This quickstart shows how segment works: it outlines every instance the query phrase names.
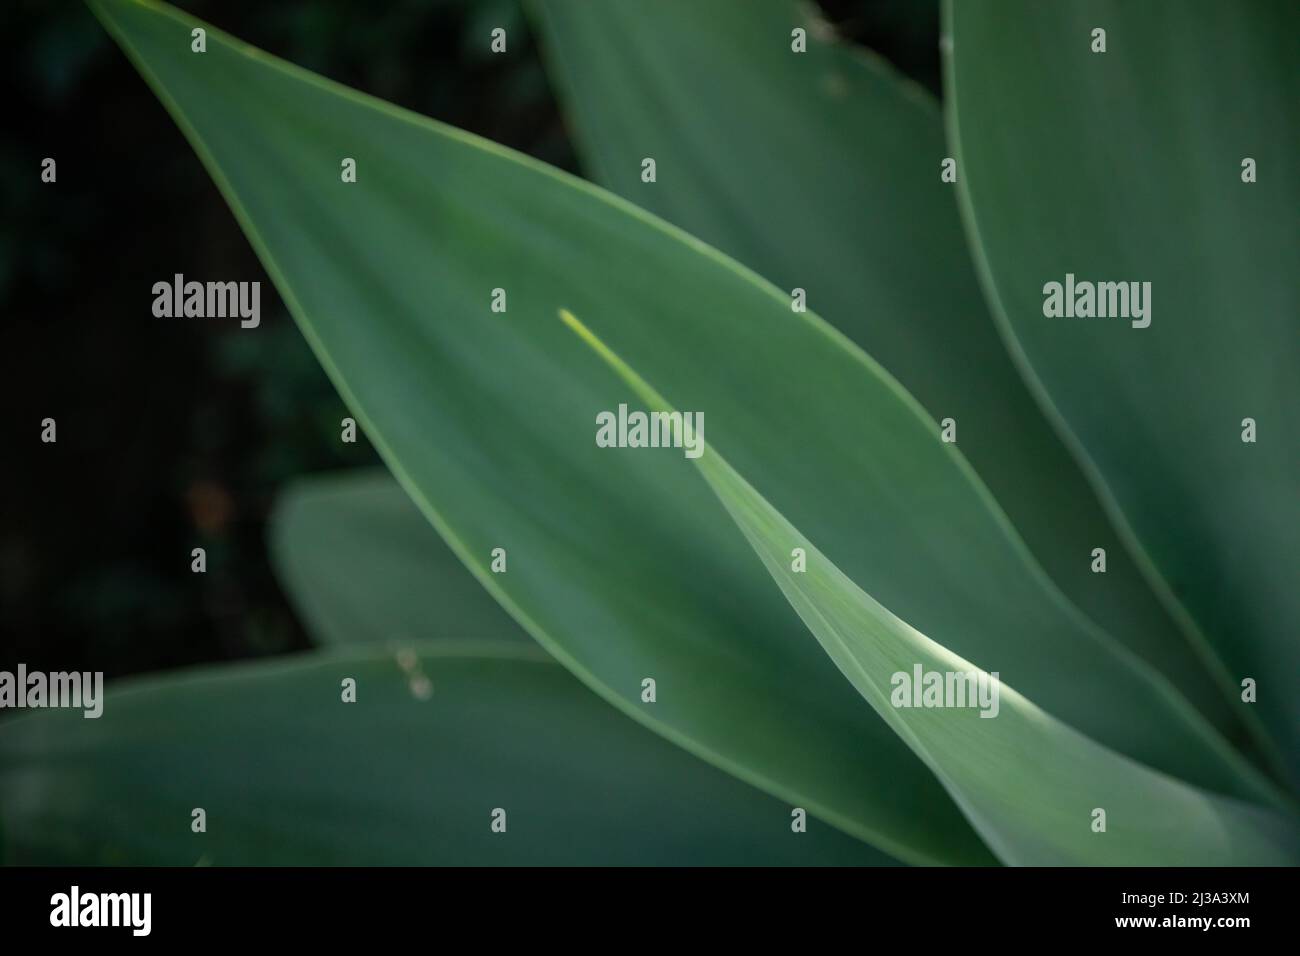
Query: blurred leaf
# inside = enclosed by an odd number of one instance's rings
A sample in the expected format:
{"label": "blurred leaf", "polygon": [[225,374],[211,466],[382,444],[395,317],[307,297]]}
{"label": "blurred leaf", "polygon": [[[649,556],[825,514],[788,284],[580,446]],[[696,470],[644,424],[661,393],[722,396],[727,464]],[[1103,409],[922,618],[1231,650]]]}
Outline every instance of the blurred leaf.
{"label": "blurred leaf", "polygon": [[[1289,680],[1300,671],[1300,506],[1300,340],[1296,324],[1300,308],[1297,155],[1300,151],[1300,59],[1295,55],[1300,9],[1294,2],[1035,2],[952,4],[946,13],[954,50],[947,65],[954,147],[959,149],[971,229],[992,298],[1016,353],[1031,367],[1040,396],[1089,458],[1095,479],[1140,544],[1148,572],[1196,622],[1218,659],[1224,682],[1236,690],[1245,676],[1259,680],[1259,703],[1235,706],[1268,726],[1294,779],[1300,780],[1300,700]],[[1067,272],[1086,282],[1151,282],[1150,327],[1134,328],[1126,318],[1045,318],[1044,284],[1065,281]],[[1092,54],[1092,29],[1107,30],[1108,52]],[[1243,157],[1257,162],[1258,183],[1241,181]],[[1257,421],[1258,443],[1241,441],[1243,418]]]}
{"label": "blurred leaf", "polygon": [[[602,184],[697,235],[787,289],[805,288],[810,305],[888,369],[936,419],[955,418],[960,446],[1038,560],[1067,595],[1120,641],[1161,671],[1222,730],[1240,731],[1228,699],[1148,587],[1076,464],[1040,410],[1005,349],[985,306],[962,232],[952,186],[939,179],[944,146],[941,112],[932,98],[871,55],[823,38],[826,28],[809,18],[806,5],[777,0],[662,0],[651,5],[632,0],[540,0],[536,3],[554,75],[571,108],[570,118],[588,168]],[[641,156],[655,156],[662,186],[648,189],[639,176]],[[827,539],[856,580],[876,581],[851,565],[853,551]],[[1107,550],[1107,574],[1092,574],[1089,555],[1096,546]],[[807,53],[791,53],[791,30],[798,25],[807,29]],[[872,548],[876,536],[858,533],[852,549]],[[1040,642],[1037,635],[1023,631],[1019,653]],[[858,519],[843,515],[849,532]]]}
{"label": "blurred leaf", "polygon": [[317,642],[326,644],[391,643],[447,638],[529,639],[441,539],[409,497],[385,470],[373,469],[299,481],[280,497],[272,518],[271,543],[277,570]]}
{"label": "blurred leaf", "polygon": [[[27,864],[190,865],[768,864],[880,865],[892,862],[869,847],[811,819],[804,835],[791,832],[791,809],[712,768],[618,715],[532,646],[440,643],[394,656],[378,653],[314,655],[268,664],[215,668],[133,683],[107,694],[102,717],[84,720],[80,711],[44,711],[0,722],[0,827],[11,836],[8,862]],[[341,681],[357,680],[356,703],[341,703]],[[206,810],[207,833],[191,832],[191,810]],[[506,833],[491,833],[492,810],[506,809]]]}
{"label": "blurred leaf", "polygon": [[[969,707],[894,707],[891,702],[891,676],[900,672],[911,677],[919,664],[923,672],[978,672],[976,667],[909,626],[855,585],[711,447],[696,463],[796,611],[842,672],[879,714],[933,770],[1003,862],[1015,865],[1279,865],[1300,863],[1300,828],[1295,819],[1194,788],[1115,753],[1047,714],[1008,685],[1001,683],[997,711]],[[671,405],[567,312],[564,320],[626,379],[650,409],[671,410]],[[802,573],[791,570],[791,547],[805,548],[808,568]],[[1094,808],[1105,810],[1106,832],[1092,832]]]}

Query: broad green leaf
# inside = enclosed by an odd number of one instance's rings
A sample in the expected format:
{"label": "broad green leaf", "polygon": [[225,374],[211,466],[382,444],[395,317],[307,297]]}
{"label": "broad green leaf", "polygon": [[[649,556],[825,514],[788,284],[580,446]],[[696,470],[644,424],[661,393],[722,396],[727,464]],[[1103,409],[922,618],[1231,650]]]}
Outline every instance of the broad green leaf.
{"label": "broad green leaf", "polygon": [[[908,861],[978,862],[988,852],[932,775],[865,706],[812,641],[796,639],[798,619],[750,555],[748,545],[679,449],[600,448],[595,441],[597,414],[636,398],[614,372],[598,365],[553,316],[561,305],[591,317],[597,333],[726,435],[729,455],[794,520],[895,612],[990,670],[1001,670],[1058,716],[1128,755],[1215,789],[1265,798],[1260,782],[1171,688],[1091,624],[1052,586],[964,460],[891,377],[811,314],[792,314],[788,298],[716,251],[613,196],[517,154],[342,88],[209,30],[201,59],[189,51],[191,20],[165,7],[105,0],[93,6],[171,111],[216,180],[307,338],[386,463],[456,553],[520,624],[597,693],[690,751]],[[490,552],[499,546],[509,553],[508,573],[489,572]],[[339,181],[343,157],[357,159],[357,183]],[[490,311],[493,288],[508,291],[507,312]],[[653,705],[639,696],[646,678],[658,682]]]}
{"label": "broad green leaf", "polygon": [[392,643],[449,638],[529,639],[527,635],[494,600],[442,540],[392,477],[378,468],[300,480],[278,500],[272,521],[271,542],[277,570],[316,640],[321,644]]}
{"label": "broad green leaf", "polygon": [[[1241,733],[1229,699],[1151,591],[1081,472],[1028,390],[988,313],[963,236],[952,184],[941,181],[941,161],[946,157],[941,110],[931,97],[875,58],[826,37],[827,28],[809,16],[810,6],[779,0],[600,0],[537,0],[552,73],[563,91],[586,165],[601,184],[691,232],[787,289],[804,288],[810,305],[898,378],[936,420],[951,416],[957,423],[959,445],[1039,561],[1070,598],[1121,642],[1158,668],[1226,733]],[[659,183],[651,189],[639,177],[644,156],[656,158]],[[1107,552],[1107,574],[1091,573],[1091,553],[1098,546]],[[807,52],[791,52],[793,29],[806,30]],[[831,538],[846,567],[850,551]],[[868,549],[873,538],[862,536],[855,546]]]}
{"label": "broad green leaf", "polygon": [[[501,610],[453,554],[390,475],[378,468],[297,481],[277,502],[272,529],[277,570],[296,604],[305,610],[312,635],[324,643],[384,643],[400,653],[413,641],[454,638],[462,624],[477,640],[498,633],[501,638],[528,641],[527,635]],[[624,718],[592,714],[592,724],[610,720],[623,730],[622,759],[646,762],[664,780],[656,797],[667,802],[666,813],[681,810],[672,793],[690,789],[705,795],[721,773],[684,754]],[[771,860],[795,862],[893,862],[864,844],[857,853],[842,852],[832,845],[852,840],[845,836],[827,837],[821,826],[822,837],[802,854],[775,853]],[[729,842],[731,831],[747,825],[750,807],[768,808],[774,801],[736,781],[725,792],[740,810],[721,838]],[[770,834],[755,826],[753,860],[761,861],[770,850]],[[720,843],[708,840],[670,864],[697,860]],[[599,701],[570,679],[568,697],[580,697],[589,711]],[[626,833],[631,845],[649,821],[637,820]],[[548,670],[543,686],[561,685]],[[584,739],[578,734],[573,748],[576,760]],[[503,711],[518,710],[518,705],[502,699]],[[466,650],[450,652],[473,656],[473,644],[462,644]],[[500,654],[504,641],[486,649]],[[503,697],[495,688],[488,696]],[[548,713],[538,717],[550,724]]]}
{"label": "broad green leaf", "polygon": [[[1281,865],[1300,863],[1300,823],[1293,817],[1195,788],[1117,754],[1049,715],[1006,683],[1000,684],[996,707],[895,707],[892,699],[893,675],[935,672],[972,674],[986,682],[991,676],[908,625],[860,589],[751,486],[712,446],[697,461],[700,470],[808,628],[863,697],[935,773],[1003,862],[1019,865]],[[651,408],[668,411],[673,407],[571,315],[562,311],[563,320],[623,376]],[[806,571],[794,570],[789,556],[793,547],[806,549]],[[1096,809],[1105,810],[1105,832],[1093,831]]]}
{"label": "broad green leaf", "polygon": [[[1147,569],[1181,613],[1194,619],[1236,690],[1238,710],[1265,723],[1294,779],[1300,780],[1300,700],[1291,683],[1300,670],[1300,441],[1300,305],[1297,155],[1300,150],[1300,59],[1296,51],[1300,6],[1286,0],[1241,2],[975,2],[946,8],[951,47],[947,65],[952,141],[960,156],[970,229],[993,301],[1017,354],[1031,370],[1043,400],[1090,461],[1093,474],[1145,556]],[[1044,287],[1069,275],[1081,282],[1150,282],[1149,327],[1134,327],[1147,319],[1046,317]],[[1241,703],[1239,683],[1247,677],[1259,682],[1257,703]],[[1256,443],[1241,440],[1246,417],[1258,425]],[[1106,52],[1093,54],[1093,30],[1105,29]],[[1257,182],[1242,181],[1245,158],[1256,162]]]}
{"label": "broad green leaf", "polygon": [[[356,93],[265,55],[207,26],[207,53],[191,54],[190,30],[201,23],[163,5],[104,0],[91,6],[164,102],[213,176],[313,349],[382,457],[450,547],[519,624],[577,676],[618,708],[698,756],[908,862],[985,863],[995,860],[932,775],[862,703],[813,642],[788,639],[798,620],[750,556],[748,546],[684,457],[596,447],[595,414],[630,396],[616,376],[598,366],[554,317],[557,304],[625,306],[624,330],[655,367],[682,363],[678,374],[703,380],[710,420],[734,418],[762,398],[719,375],[713,360],[745,332],[759,371],[789,357],[789,338],[840,356],[824,335],[791,317],[772,291],[710,250],[595,188],[492,144]],[[736,316],[731,328],[715,328],[696,319],[715,310]],[[507,551],[507,572],[490,573],[491,551]],[[357,182],[340,181],[344,157],[356,159]],[[507,312],[491,312],[492,289],[507,291]],[[658,683],[655,703],[640,700],[646,677]]]}
{"label": "broad green leaf", "polygon": [[[350,654],[336,652],[137,681],[108,693],[100,719],[84,719],[79,711],[43,711],[0,722],[0,820],[11,835],[8,862],[25,864],[204,865],[533,864],[884,864],[887,857],[813,819],[804,834],[792,833],[790,808],[727,776],[616,714],[534,646],[520,643],[443,642],[411,646],[397,655],[366,649]],[[491,832],[493,809],[506,810],[506,833]],[[356,702],[341,702],[341,682],[356,680]],[[193,808],[206,810],[206,833],[193,833]]]}

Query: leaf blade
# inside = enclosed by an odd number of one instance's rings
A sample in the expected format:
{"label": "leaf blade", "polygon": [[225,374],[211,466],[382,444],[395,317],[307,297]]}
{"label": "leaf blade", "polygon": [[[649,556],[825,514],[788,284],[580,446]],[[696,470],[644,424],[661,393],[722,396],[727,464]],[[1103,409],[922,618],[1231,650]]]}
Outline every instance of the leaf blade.
{"label": "leaf blade", "polygon": [[[811,819],[806,834],[791,834],[789,808],[680,751],[607,707],[529,643],[444,642],[406,645],[399,657],[370,648],[305,655],[287,661],[202,669],[109,691],[101,719],[85,721],[78,712],[46,711],[0,722],[0,817],[11,834],[9,862],[28,864],[188,865],[684,865],[889,865],[888,857]],[[356,703],[339,702],[341,678],[357,680]],[[191,808],[206,810],[207,832],[191,833]],[[491,832],[492,810],[506,809],[506,833]]]}
{"label": "leaf blade", "polygon": [[[1293,865],[1300,861],[1300,823],[1294,817],[1196,788],[1106,748],[1045,712],[1008,685],[1000,684],[1000,700],[990,714],[970,708],[968,699],[954,709],[894,705],[886,684],[919,668],[924,672],[971,674],[984,681],[991,675],[915,630],[852,582],[714,449],[696,458],[697,466],[809,630],[867,702],[932,769],[1002,861],[1012,865]],[[567,310],[561,310],[561,319],[652,406],[671,411],[671,404]],[[807,570],[795,571],[788,560],[792,544],[807,550]],[[1103,830],[1093,830],[1096,809],[1105,810]]]}
{"label": "leaf blade", "polygon": [[[582,349],[554,320],[552,268],[567,280],[633,242],[681,267],[678,279],[701,291],[718,282],[770,315],[772,294],[715,252],[588,186],[498,146],[379,102],[253,50],[208,26],[207,70],[195,70],[188,53],[188,30],[198,22],[162,5],[93,0],[93,8],[174,117],[214,179],[320,361],[385,462],[449,546],[514,619],[575,675],[614,706],[692,753],[909,862],[988,863],[992,857],[930,774],[860,702],[815,648],[788,644],[774,622],[790,613],[768,582],[738,561],[747,548],[685,462],[659,461],[651,477],[618,456],[604,456],[574,427],[619,392],[615,377],[574,379],[566,359]],[[368,159],[360,155],[358,182],[374,192],[316,199],[338,177],[333,162],[364,147],[382,151],[387,176],[367,177]],[[513,276],[512,323],[455,322],[456,315],[481,317],[507,263]],[[639,265],[616,289],[587,286],[588,292],[651,301],[655,280]],[[548,213],[584,227],[550,246],[534,241],[549,232],[535,208],[538,195],[549,198]],[[304,188],[297,146],[287,131],[309,139],[323,164]],[[660,601],[640,583],[681,568],[669,601]],[[507,576],[491,575],[485,555],[498,544],[516,557]],[[640,681],[657,673],[662,691],[653,711],[639,702]],[[384,226],[360,243],[358,225],[378,209]],[[384,316],[369,339],[353,316]],[[390,176],[399,173],[417,188],[395,196]],[[429,302],[447,303],[450,315],[431,313]],[[359,273],[363,282],[353,287],[341,276]],[[638,333],[662,341],[652,326]],[[621,531],[632,520],[640,535]]]}
{"label": "leaf blade", "polygon": [[[803,6],[783,0],[666,0],[650,5],[630,0],[537,0],[533,5],[585,164],[601,184],[700,237],[785,288],[805,288],[811,307],[895,375],[937,421],[950,416],[958,423],[960,446],[1040,563],[1074,603],[1170,679],[1221,730],[1238,740],[1245,736],[1226,695],[1149,587],[1087,481],[1021,378],[987,310],[962,236],[952,184],[941,182],[940,163],[947,153],[941,116],[934,100],[876,58],[834,40]],[[638,176],[640,157],[652,153],[671,188],[647,189]],[[796,25],[807,29],[807,52],[791,53],[790,32]],[[1108,552],[1105,576],[1090,572],[1090,555],[1097,546]],[[848,537],[856,519],[848,514],[841,537]]]}
{"label": "leaf blade", "polygon": [[[862,703],[812,642],[789,640],[796,616],[749,556],[749,546],[686,459],[599,448],[591,441],[593,416],[630,394],[615,374],[596,365],[553,316],[565,302],[602,318],[601,333],[725,426],[730,446],[782,503],[829,535],[848,510],[862,518],[861,539],[840,542],[890,605],[941,621],[937,632],[998,659],[1031,627],[1054,656],[1021,660],[1020,682],[1108,743],[1228,791],[1254,787],[1179,700],[1129,661],[1054,591],[960,455],[939,444],[927,417],[893,379],[812,315],[794,317],[780,293],[707,246],[619,200],[526,158],[357,94],[209,32],[208,54],[198,69],[188,50],[188,18],[121,0],[99,0],[131,55],[167,103],[215,177],[312,346],[380,454],[458,556],[523,627],[607,701],[699,756],[911,861],[982,862],[989,853],[931,774]],[[1077,694],[1081,673],[1108,686],[1113,704],[1100,714]],[[508,320],[488,313],[488,294],[505,276],[513,297]],[[357,184],[339,185],[337,159],[360,152]],[[513,554],[509,574],[491,574],[486,556],[497,545]],[[659,678],[660,697],[651,708],[638,699],[644,677]],[[777,435],[801,435],[797,456]]]}
{"label": "leaf blade", "polygon": [[270,544],[275,567],[315,639],[321,644],[394,643],[443,639],[529,640],[527,636],[446,546],[398,484],[383,469],[369,469],[299,481],[279,496],[271,520]]}
{"label": "leaf blade", "polygon": [[[1241,443],[1238,420],[1255,408],[1273,431],[1294,434],[1300,359],[1289,324],[1299,300],[1289,264],[1300,252],[1289,211],[1299,199],[1293,176],[1269,176],[1250,186],[1239,181],[1241,156],[1251,152],[1276,169],[1285,168],[1296,147],[1294,125],[1283,120],[1300,91],[1286,41],[1297,25],[1293,5],[1256,3],[1232,11],[1213,5],[1018,4],[1013,29],[1002,30],[1003,10],[972,3],[944,6],[953,41],[946,65],[952,138],[969,173],[963,185],[968,223],[1000,323],[1035,383],[1038,396],[1089,463],[1090,474],[1164,599],[1198,635],[1201,649],[1233,692],[1248,725],[1271,730],[1275,763],[1300,780],[1300,703],[1291,693],[1243,706],[1238,683],[1245,676],[1300,669],[1300,649],[1286,636],[1300,620],[1300,597],[1285,579],[1300,562],[1300,513],[1286,502],[1300,484],[1300,459],[1286,442]],[[1081,281],[1152,281],[1152,326],[1135,330],[1129,321],[1049,319],[1043,314],[1043,285],[1071,272]],[[1025,75],[1034,76],[1013,113],[990,118],[987,106]],[[1091,54],[1091,30],[1108,26],[1109,52]],[[1253,316],[1249,327],[1222,320],[1230,313]],[[1014,183],[1007,176],[1010,156],[1017,156]],[[1215,375],[1203,371],[1207,355],[1216,363]]]}

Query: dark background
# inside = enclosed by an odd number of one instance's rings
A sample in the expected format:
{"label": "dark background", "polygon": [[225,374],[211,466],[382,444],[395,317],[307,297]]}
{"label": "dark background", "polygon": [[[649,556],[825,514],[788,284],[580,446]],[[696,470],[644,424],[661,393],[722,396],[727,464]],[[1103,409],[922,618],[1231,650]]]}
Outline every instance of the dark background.
{"label": "dark background", "polygon": [[[104,670],[106,677],[286,652],[309,645],[268,565],[266,520],[277,492],[297,475],[378,462],[361,435],[354,446],[339,442],[339,420],[347,414],[206,173],[172,121],[84,5],[70,0],[4,0],[0,20],[0,67],[5,74],[7,112],[0,154],[0,394],[0,668]],[[324,75],[577,172],[579,167],[518,0],[228,0],[176,4],[244,40]],[[938,0],[822,0],[821,9],[843,36],[863,43],[939,94]],[[262,325],[254,332],[235,323],[153,318],[151,285],[176,273],[262,281]],[[508,31],[510,54],[489,55],[486,38],[495,25]],[[58,443],[40,443],[40,421],[57,420]],[[207,574],[190,572],[193,547],[207,549]],[[41,160],[57,159],[57,184],[40,182]]]}

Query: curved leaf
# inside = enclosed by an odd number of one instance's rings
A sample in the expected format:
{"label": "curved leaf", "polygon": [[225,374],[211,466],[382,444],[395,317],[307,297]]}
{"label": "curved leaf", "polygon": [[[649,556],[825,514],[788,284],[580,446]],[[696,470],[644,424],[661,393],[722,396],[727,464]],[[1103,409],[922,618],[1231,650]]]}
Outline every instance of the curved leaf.
{"label": "curved leaf", "polygon": [[[1295,118],[1300,80],[1295,44],[1300,8],[1289,2],[1113,2],[975,2],[947,5],[952,44],[947,66],[953,139],[960,153],[969,222],[995,306],[1015,348],[1035,376],[1041,397],[1090,460],[1094,476],[1140,546],[1148,570],[1181,615],[1195,618],[1243,715],[1266,723],[1293,778],[1300,781],[1300,695],[1275,678],[1300,673],[1300,590],[1294,584],[1300,556],[1300,339],[1297,335],[1300,183],[1294,174],[1300,134]],[[1080,282],[1150,282],[1148,318],[1046,317],[1046,283],[1066,283],[1067,273]],[[1247,677],[1259,681],[1258,704],[1241,704],[1239,683]],[[1243,159],[1257,163],[1258,182],[1243,183]],[[1107,50],[1093,54],[1093,29],[1105,29]],[[1243,420],[1257,423],[1257,442],[1242,442]]]}
{"label": "curved leaf", "polygon": [[[366,97],[258,52],[208,26],[206,55],[189,52],[194,20],[162,5],[100,0],[92,7],[167,106],[216,181],[314,350],[379,453],[450,547],[521,626],[583,681],[624,712],[718,766],[909,862],[984,863],[994,859],[929,772],[862,703],[815,646],[786,639],[794,614],[748,556],[748,547],[685,459],[657,456],[648,470],[633,452],[597,448],[593,440],[595,412],[627,389],[593,362],[553,316],[558,294],[584,288],[594,301],[635,303],[625,329],[662,364],[731,346],[726,333],[693,322],[696,298],[741,317],[788,320],[770,290],[699,244],[585,184],[497,146]],[[731,415],[744,404],[718,381],[709,414]],[[507,550],[507,573],[490,572],[491,551]],[[341,182],[342,158],[357,160],[357,182]],[[507,291],[507,312],[490,311],[493,288]],[[657,680],[657,702],[639,699],[645,677]],[[787,354],[779,341],[764,342],[765,362]],[[819,344],[821,336],[800,325],[788,331]]]}
{"label": "curved leaf", "polygon": [[278,499],[271,523],[271,547],[277,571],[316,640],[321,644],[393,643],[446,638],[474,638],[528,640],[527,636],[455,556],[392,477],[381,469],[367,469],[297,481]]}
{"label": "curved leaf", "polygon": [[[891,861],[866,845],[810,819],[806,834],[792,833],[790,808],[719,772],[618,715],[530,644],[441,643],[408,648],[400,653],[320,654],[271,663],[215,668],[134,683],[108,693],[100,719],[84,719],[79,711],[46,711],[0,722],[0,819],[12,835],[9,862],[28,864],[186,865],[787,864],[880,865]],[[357,681],[356,703],[341,703],[339,686],[346,676]],[[206,810],[206,833],[191,832],[193,808]],[[506,832],[492,832],[492,811],[506,810]]]}
{"label": "curved leaf", "polygon": [[[891,691],[896,674],[911,678],[915,673],[970,674],[985,682],[991,676],[909,626],[855,585],[712,448],[697,459],[698,467],[805,624],[839,668],[877,712],[933,770],[1002,861],[1016,865],[1292,865],[1300,863],[1300,824],[1292,817],[1203,791],[1123,757],[1047,714],[1008,685],[1000,683],[996,706],[979,708],[942,700],[938,706],[894,706]],[[668,402],[568,312],[562,318],[631,385],[651,408],[671,411]],[[806,550],[806,570],[794,570],[790,557],[794,546]],[[1103,829],[1093,829],[1098,809],[1105,812]]]}
{"label": "curved leaf", "polygon": [[[218,183],[310,343],[381,455],[452,548],[523,627],[600,695],[692,752],[907,860],[982,861],[988,853],[930,773],[861,702],[812,642],[789,640],[796,617],[749,556],[749,547],[684,456],[599,447],[594,439],[596,415],[633,396],[615,374],[593,362],[553,316],[560,304],[600,317],[598,333],[728,435],[732,456],[799,525],[834,542],[825,551],[907,619],[1002,670],[1059,716],[1127,754],[1216,789],[1261,796],[1262,785],[1170,688],[1083,618],[1054,588],[961,458],[892,379],[812,315],[793,315],[784,296],[717,252],[618,199],[524,157],[324,81],[210,31],[203,60],[188,52],[191,20],[167,9],[107,0],[95,8],[168,106]],[[508,573],[491,574],[488,555],[498,546],[510,553]],[[339,157],[357,158],[358,182],[340,182]],[[490,312],[493,287],[509,290],[508,312]],[[639,700],[647,676],[659,682],[654,705]],[[1088,687],[1106,687],[1108,706],[1098,709]]]}
{"label": "curved leaf", "polygon": [[[963,236],[952,184],[941,181],[940,164],[946,155],[941,110],[930,96],[871,55],[827,38],[828,28],[809,15],[809,6],[781,0],[600,0],[536,0],[550,65],[566,99],[585,163],[601,184],[686,229],[783,287],[805,289],[812,307],[890,371],[935,418],[956,420],[960,446],[1044,568],[1075,603],[1124,644],[1160,670],[1219,727],[1236,738],[1244,735],[1226,696],[1147,585],[1081,472],[1028,390],[987,311]],[[649,190],[640,180],[640,159],[653,155],[665,187]],[[1099,546],[1108,553],[1107,574],[1091,573],[1091,552]],[[791,53],[791,33],[797,26],[806,30],[806,53]]]}

